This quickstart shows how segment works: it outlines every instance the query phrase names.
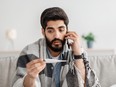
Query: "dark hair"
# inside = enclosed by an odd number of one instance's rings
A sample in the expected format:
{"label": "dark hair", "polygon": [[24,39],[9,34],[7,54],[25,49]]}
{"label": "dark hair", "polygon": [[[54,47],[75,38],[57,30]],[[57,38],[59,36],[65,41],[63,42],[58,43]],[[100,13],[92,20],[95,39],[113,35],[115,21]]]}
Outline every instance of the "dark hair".
{"label": "dark hair", "polygon": [[51,20],[63,20],[65,25],[66,25],[67,29],[68,27],[69,20],[67,15],[64,11],[64,10],[58,7],[53,7],[45,9],[41,15],[41,20],[40,20],[42,28],[45,29],[47,25],[47,22]]}

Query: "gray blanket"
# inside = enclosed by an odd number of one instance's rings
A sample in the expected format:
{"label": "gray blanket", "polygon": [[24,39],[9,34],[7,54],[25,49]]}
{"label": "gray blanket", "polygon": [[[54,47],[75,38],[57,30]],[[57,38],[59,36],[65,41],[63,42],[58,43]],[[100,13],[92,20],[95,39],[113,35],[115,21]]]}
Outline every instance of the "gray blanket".
{"label": "gray blanket", "polygon": [[[46,44],[45,39],[39,39],[39,41],[35,42],[34,43],[27,46],[23,49],[19,57],[17,64],[17,72],[14,85],[13,87],[23,87],[23,81],[26,74],[26,64],[32,60],[39,58],[43,58],[44,59],[49,58],[49,56],[47,52],[46,51],[47,47],[46,49]],[[81,77],[80,72],[76,66],[74,64],[73,56],[72,52],[70,48],[69,50],[67,44],[65,44],[63,52],[61,54],[63,60],[67,60],[67,62],[65,63],[61,63],[60,72],[60,87],[84,87],[83,82],[84,82],[82,78]],[[56,87],[55,85],[55,81],[53,75],[54,71],[53,73],[53,65],[49,63],[50,64],[47,64],[45,69],[39,74],[37,79],[36,80],[35,85],[36,83],[36,87]],[[98,80],[96,75],[94,71],[89,67],[89,64],[86,53],[84,52],[83,51],[84,58],[83,58],[85,66],[86,72],[86,87],[101,87]]]}

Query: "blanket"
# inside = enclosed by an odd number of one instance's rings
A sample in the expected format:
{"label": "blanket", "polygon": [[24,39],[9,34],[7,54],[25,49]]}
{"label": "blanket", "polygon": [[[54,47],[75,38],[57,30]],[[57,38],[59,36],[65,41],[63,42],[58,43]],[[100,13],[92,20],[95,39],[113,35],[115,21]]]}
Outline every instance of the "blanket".
{"label": "blanket", "polygon": [[[46,51],[48,50],[46,46],[46,42],[44,38],[43,38],[25,47],[22,51],[19,57],[17,64],[17,72],[13,87],[23,87],[23,81],[27,73],[26,72],[26,64],[31,61],[35,59],[40,58],[46,59],[49,58],[49,53]],[[65,42],[64,48],[61,54],[60,55],[62,60],[67,60],[67,62],[65,63],[60,63],[60,76],[59,74],[60,80],[60,87],[84,87],[84,82],[82,78],[80,73],[81,73],[78,68],[74,65],[74,56],[71,49],[70,50]],[[36,87],[56,87],[55,79],[54,75],[53,77],[54,71],[53,67],[54,68],[53,64],[49,63],[47,65],[46,63],[46,68],[39,74],[37,79],[36,80],[35,85],[36,83]],[[86,52],[84,50],[83,54],[84,58],[83,59],[85,65],[86,75],[86,81],[85,83],[86,87],[101,87],[98,80],[96,75],[94,71],[90,68]]]}

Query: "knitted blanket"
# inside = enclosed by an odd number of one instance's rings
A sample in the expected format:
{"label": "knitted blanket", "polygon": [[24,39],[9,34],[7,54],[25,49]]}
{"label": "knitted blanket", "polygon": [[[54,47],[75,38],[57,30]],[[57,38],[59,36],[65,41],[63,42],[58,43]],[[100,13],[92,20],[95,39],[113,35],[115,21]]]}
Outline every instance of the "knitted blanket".
{"label": "knitted blanket", "polygon": [[[19,57],[17,64],[17,72],[14,85],[13,87],[23,87],[23,81],[26,74],[26,64],[31,61],[35,59],[40,58],[46,59],[50,57],[49,56],[47,50],[45,39],[39,39],[39,40],[25,47],[22,51]],[[67,62],[65,63],[61,63],[60,72],[60,76],[59,74],[60,80],[60,87],[84,87],[84,82],[82,78],[81,77],[80,71],[79,70],[74,64],[74,55],[72,53],[71,49],[68,48],[67,44],[65,44],[64,49],[60,55],[62,60],[67,60]],[[47,63],[46,66],[46,68],[39,74],[37,79],[36,80],[35,85],[36,83],[36,87],[56,87],[55,80],[53,75],[54,73],[53,64],[49,63]],[[100,85],[95,73],[89,66],[89,64],[87,56],[85,52],[83,52],[84,58],[83,58],[85,66],[86,72],[86,87],[100,87]]]}

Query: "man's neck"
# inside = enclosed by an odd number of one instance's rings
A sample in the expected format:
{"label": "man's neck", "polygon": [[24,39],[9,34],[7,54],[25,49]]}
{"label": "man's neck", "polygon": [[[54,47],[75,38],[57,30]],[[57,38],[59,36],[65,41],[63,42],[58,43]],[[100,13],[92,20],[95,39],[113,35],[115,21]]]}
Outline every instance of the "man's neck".
{"label": "man's neck", "polygon": [[55,52],[53,51],[49,48],[48,48],[50,52],[51,56],[56,57],[62,52]]}

